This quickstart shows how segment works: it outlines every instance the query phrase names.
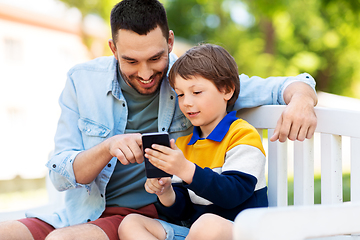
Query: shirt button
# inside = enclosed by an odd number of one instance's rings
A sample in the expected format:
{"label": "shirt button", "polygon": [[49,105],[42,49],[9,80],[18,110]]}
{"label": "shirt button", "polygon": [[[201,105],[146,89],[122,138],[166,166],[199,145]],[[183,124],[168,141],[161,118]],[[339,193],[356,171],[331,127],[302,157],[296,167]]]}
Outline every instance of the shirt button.
{"label": "shirt button", "polygon": [[111,163],[110,162],[107,166],[110,168],[111,167]]}
{"label": "shirt button", "polygon": [[56,168],[56,164],[53,164],[52,167],[55,168]]}
{"label": "shirt button", "polygon": [[101,194],[102,199],[103,198],[103,194]]}
{"label": "shirt button", "polygon": [[180,125],[184,128],[186,127],[186,124],[184,122]]}
{"label": "shirt button", "polygon": [[124,102],[122,105],[124,108],[126,106]]}
{"label": "shirt button", "polygon": [[172,96],[170,96],[170,98],[172,101],[174,97]]}
{"label": "shirt button", "polygon": [[306,78],[311,78],[308,76],[306,76]]}
{"label": "shirt button", "polygon": [[165,128],[162,128],[162,131],[165,131]]}
{"label": "shirt button", "polygon": [[87,219],[87,222],[90,222],[91,220],[92,219]]}

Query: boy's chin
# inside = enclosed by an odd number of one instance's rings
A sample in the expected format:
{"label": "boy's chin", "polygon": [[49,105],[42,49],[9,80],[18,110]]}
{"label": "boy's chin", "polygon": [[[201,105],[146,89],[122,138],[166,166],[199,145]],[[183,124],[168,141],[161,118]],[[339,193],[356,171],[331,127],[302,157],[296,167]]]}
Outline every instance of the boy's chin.
{"label": "boy's chin", "polygon": [[201,125],[197,123],[190,120],[191,124],[194,126],[199,127]]}

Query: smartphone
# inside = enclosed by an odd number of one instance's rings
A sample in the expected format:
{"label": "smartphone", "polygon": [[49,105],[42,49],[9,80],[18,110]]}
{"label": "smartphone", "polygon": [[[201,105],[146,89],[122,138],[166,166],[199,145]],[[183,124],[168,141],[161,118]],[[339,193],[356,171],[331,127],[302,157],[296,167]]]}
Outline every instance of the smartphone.
{"label": "smartphone", "polygon": [[[145,155],[145,149],[147,148],[151,148],[152,143],[153,144],[163,145],[169,147],[170,147],[169,135],[167,132],[163,132],[159,133],[160,132],[157,132],[153,133],[146,133],[142,134],[142,140],[143,152]],[[173,176],[163,171],[151,164],[149,160],[144,156],[146,174],[147,178],[156,178],[167,177],[171,177]]]}

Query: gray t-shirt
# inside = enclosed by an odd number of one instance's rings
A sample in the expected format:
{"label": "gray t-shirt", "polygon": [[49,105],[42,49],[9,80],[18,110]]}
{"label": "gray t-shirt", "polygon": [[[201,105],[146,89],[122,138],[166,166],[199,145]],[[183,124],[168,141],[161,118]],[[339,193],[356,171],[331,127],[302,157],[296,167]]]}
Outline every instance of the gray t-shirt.
{"label": "gray t-shirt", "polygon": [[[122,165],[118,160],[113,173],[106,188],[106,204],[108,207],[119,206],[127,206],[132,203],[137,202],[137,205],[145,205],[156,202],[156,195],[147,193],[144,188],[144,184],[146,180],[144,164],[136,164]],[[118,75],[121,89],[127,103],[128,109],[128,120],[125,133],[137,133],[154,132],[158,131],[158,119],[159,97],[159,91],[151,95],[141,95],[134,89],[125,83],[125,81]]]}

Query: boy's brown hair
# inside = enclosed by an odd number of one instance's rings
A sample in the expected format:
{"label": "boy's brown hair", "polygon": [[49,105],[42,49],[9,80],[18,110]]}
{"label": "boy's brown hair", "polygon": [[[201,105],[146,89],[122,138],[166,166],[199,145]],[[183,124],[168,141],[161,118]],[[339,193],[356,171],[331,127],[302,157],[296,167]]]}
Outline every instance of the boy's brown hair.
{"label": "boy's brown hair", "polygon": [[224,90],[228,92],[234,89],[233,95],[227,104],[229,106],[234,104],[238,97],[240,89],[239,75],[237,65],[233,57],[221,46],[210,44],[201,44],[190,49],[180,57],[173,65],[169,73],[168,78],[171,86],[175,89],[175,77],[178,75],[184,79],[188,79],[194,76],[200,76],[214,83],[218,90],[220,91]]}

